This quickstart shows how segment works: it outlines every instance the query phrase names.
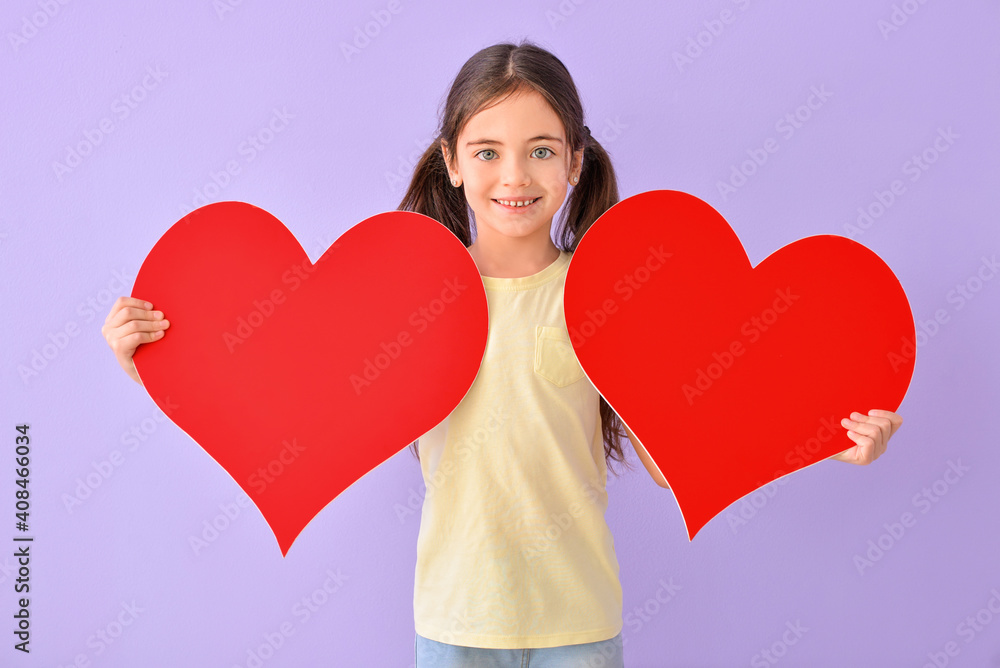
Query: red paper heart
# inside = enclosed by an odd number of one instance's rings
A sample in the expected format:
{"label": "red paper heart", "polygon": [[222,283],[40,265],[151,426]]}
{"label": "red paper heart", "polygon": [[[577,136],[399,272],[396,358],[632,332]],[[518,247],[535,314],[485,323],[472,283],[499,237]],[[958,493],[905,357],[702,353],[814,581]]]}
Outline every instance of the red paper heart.
{"label": "red paper heart", "polygon": [[905,394],[914,368],[914,323],[907,298],[897,278],[875,253],[846,237],[817,235],[791,243],[752,267],[740,241],[725,219],[706,202],[680,191],[657,190],[626,198],[604,213],[581,238],[566,274],[564,298],[565,318],[577,356],[588,377],[647,450],[673,490],[691,540],[706,523],[737,499],[772,481],[854,446],[839,421],[854,411],[896,410]]}
{"label": "red paper heart", "polygon": [[152,302],[172,324],[161,341],[138,347],[133,361],[147,391],[173,421],[207,451],[249,495],[271,527],[283,555],[314,516],[351,484],[447,417],[471,387],[484,355],[488,329],[488,307],[480,275],[468,251],[452,232],[429,216],[399,211],[377,214],[348,229],[314,265],[286,226],[266,211],[246,203],[231,201],[202,206],[175,223],[153,247],[137,275],[132,295]]}

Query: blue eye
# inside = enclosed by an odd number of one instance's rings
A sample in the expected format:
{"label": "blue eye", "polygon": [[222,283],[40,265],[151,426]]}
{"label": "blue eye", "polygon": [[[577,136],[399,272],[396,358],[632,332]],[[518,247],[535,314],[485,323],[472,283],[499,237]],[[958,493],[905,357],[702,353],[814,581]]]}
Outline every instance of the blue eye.
{"label": "blue eye", "polygon": [[[549,153],[553,153],[553,151],[547,147],[537,147],[539,148],[535,149],[536,151],[539,150],[548,151]],[[548,157],[547,155],[544,157]]]}
{"label": "blue eye", "polygon": [[480,156],[484,153],[496,153],[491,149],[486,149],[476,154],[477,157]]}

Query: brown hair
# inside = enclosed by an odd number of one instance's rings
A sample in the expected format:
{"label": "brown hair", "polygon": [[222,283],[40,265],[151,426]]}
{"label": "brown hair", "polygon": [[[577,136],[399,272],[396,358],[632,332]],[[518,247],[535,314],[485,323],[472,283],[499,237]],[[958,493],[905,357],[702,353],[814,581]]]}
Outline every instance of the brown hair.
{"label": "brown hair", "polygon": [[[410,184],[398,208],[427,215],[444,224],[468,247],[472,244],[473,213],[466,200],[462,186],[452,187],[441,146],[454,147],[464,126],[476,113],[518,92],[532,90],[542,95],[560,118],[566,131],[568,145],[575,149],[584,148],[580,179],[569,195],[569,207],[563,207],[556,247],[571,253],[589,226],[619,200],[617,180],[609,155],[584,126],[582,105],[575,84],[563,63],[550,52],[526,40],[519,44],[501,43],[479,50],[462,66],[449,91],[438,136],[424,152],[417,164]],[[617,460],[628,467],[621,444],[624,435],[620,418],[601,396],[600,409],[606,461]],[[416,440],[410,447],[419,460]],[[450,151],[451,165],[455,167],[455,151]]]}

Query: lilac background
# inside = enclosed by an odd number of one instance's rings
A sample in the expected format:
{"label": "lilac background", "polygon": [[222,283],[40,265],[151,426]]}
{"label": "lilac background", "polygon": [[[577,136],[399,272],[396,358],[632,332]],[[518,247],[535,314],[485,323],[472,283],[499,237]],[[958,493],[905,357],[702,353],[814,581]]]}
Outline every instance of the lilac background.
{"label": "lilac background", "polygon": [[[419,515],[397,512],[423,495],[418,463],[406,449],[363,478],[317,517],[283,561],[267,526],[252,506],[223,521],[240,492],[235,482],[158,410],[146,393],[121,372],[99,331],[114,297],[127,293],[146,253],[169,226],[196,203],[232,199],[254,202],[285,221],[315,261],[336,237],[360,219],[397,206],[413,162],[434,136],[438,105],[462,62],[485,45],[526,35],[555,52],[569,68],[583,97],[588,125],[615,158],[623,196],[658,188],[686,190],[712,203],[736,228],[754,264],[796,238],[823,233],[849,235],[881,255],[901,279],[918,321],[948,318],[921,342],[913,382],[899,411],[907,420],[884,457],[870,468],[821,462],[728,509],[689,543],[671,492],[656,487],[642,468],[610,483],[610,511],[625,597],[627,666],[768,666],[763,649],[781,654],[781,666],[921,666],[952,641],[959,651],[949,666],[1000,666],[1000,616],[985,608],[1000,587],[998,561],[997,340],[1000,279],[979,280],[1000,247],[996,213],[1000,54],[997,2],[732,2],[635,3],[509,2],[487,8],[463,3],[389,3],[217,2],[126,3],[11,0],[0,10],[3,160],[0,164],[4,447],[0,451],[0,503],[7,540],[13,536],[13,426],[28,421],[33,437],[32,654],[12,650],[13,550],[0,548],[1,665],[68,666],[80,656],[94,666],[247,666],[267,635],[293,630],[264,666],[413,665],[412,588]],[[721,194],[716,185],[771,136],[780,147],[735,193]],[[906,192],[862,233],[847,228],[897,178]],[[939,127],[958,137],[915,182],[904,169],[911,157],[933,146]],[[114,127],[75,169],[57,176],[54,166],[107,119]],[[833,94],[789,137],[775,125],[806,102],[813,85]],[[920,506],[914,498],[942,478],[951,461],[969,468],[936,503]],[[328,568],[347,579],[305,620],[295,606],[323,586]],[[292,116],[252,160],[240,144],[269,125],[276,108]],[[70,510],[65,501],[116,452],[122,464]],[[372,11],[392,18],[349,60],[340,49],[372,20]],[[148,67],[166,73],[123,118],[121,97],[141,85]],[[855,561],[880,539],[890,549],[861,573]],[[887,36],[878,27],[904,6],[916,13]],[[705,48],[686,66],[673,58],[701,34]],[[189,543],[214,521],[225,528],[200,551]],[[733,20],[713,38],[704,26],[726,8]],[[906,511],[917,519],[897,540],[886,531]],[[223,188],[211,185],[230,160],[241,169]],[[754,427],[781,432],[781,407]],[[37,352],[51,356],[37,374],[21,377]],[[122,605],[142,608],[124,629],[116,626]],[[959,284],[981,289],[959,306]],[[122,633],[108,646],[97,634]],[[959,626],[979,613],[981,626]],[[805,633],[782,635],[798,622]]]}

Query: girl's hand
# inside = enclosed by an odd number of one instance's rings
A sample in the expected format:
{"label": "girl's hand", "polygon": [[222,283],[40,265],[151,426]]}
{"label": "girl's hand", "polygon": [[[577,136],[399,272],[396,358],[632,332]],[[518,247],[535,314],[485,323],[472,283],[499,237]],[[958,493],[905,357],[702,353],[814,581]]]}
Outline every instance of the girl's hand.
{"label": "girl's hand", "polygon": [[139,345],[162,339],[169,322],[163,318],[163,313],[146,307],[146,301],[121,295],[114,303],[101,330],[120,365],[133,380],[142,385],[132,359],[134,353]]}
{"label": "girl's hand", "polygon": [[853,464],[866,465],[874,461],[886,451],[888,440],[902,424],[902,417],[896,413],[890,411],[873,409],[869,411],[867,416],[857,412],[852,413],[850,419],[844,418],[841,424],[848,430],[847,434],[857,445],[828,458]]}

